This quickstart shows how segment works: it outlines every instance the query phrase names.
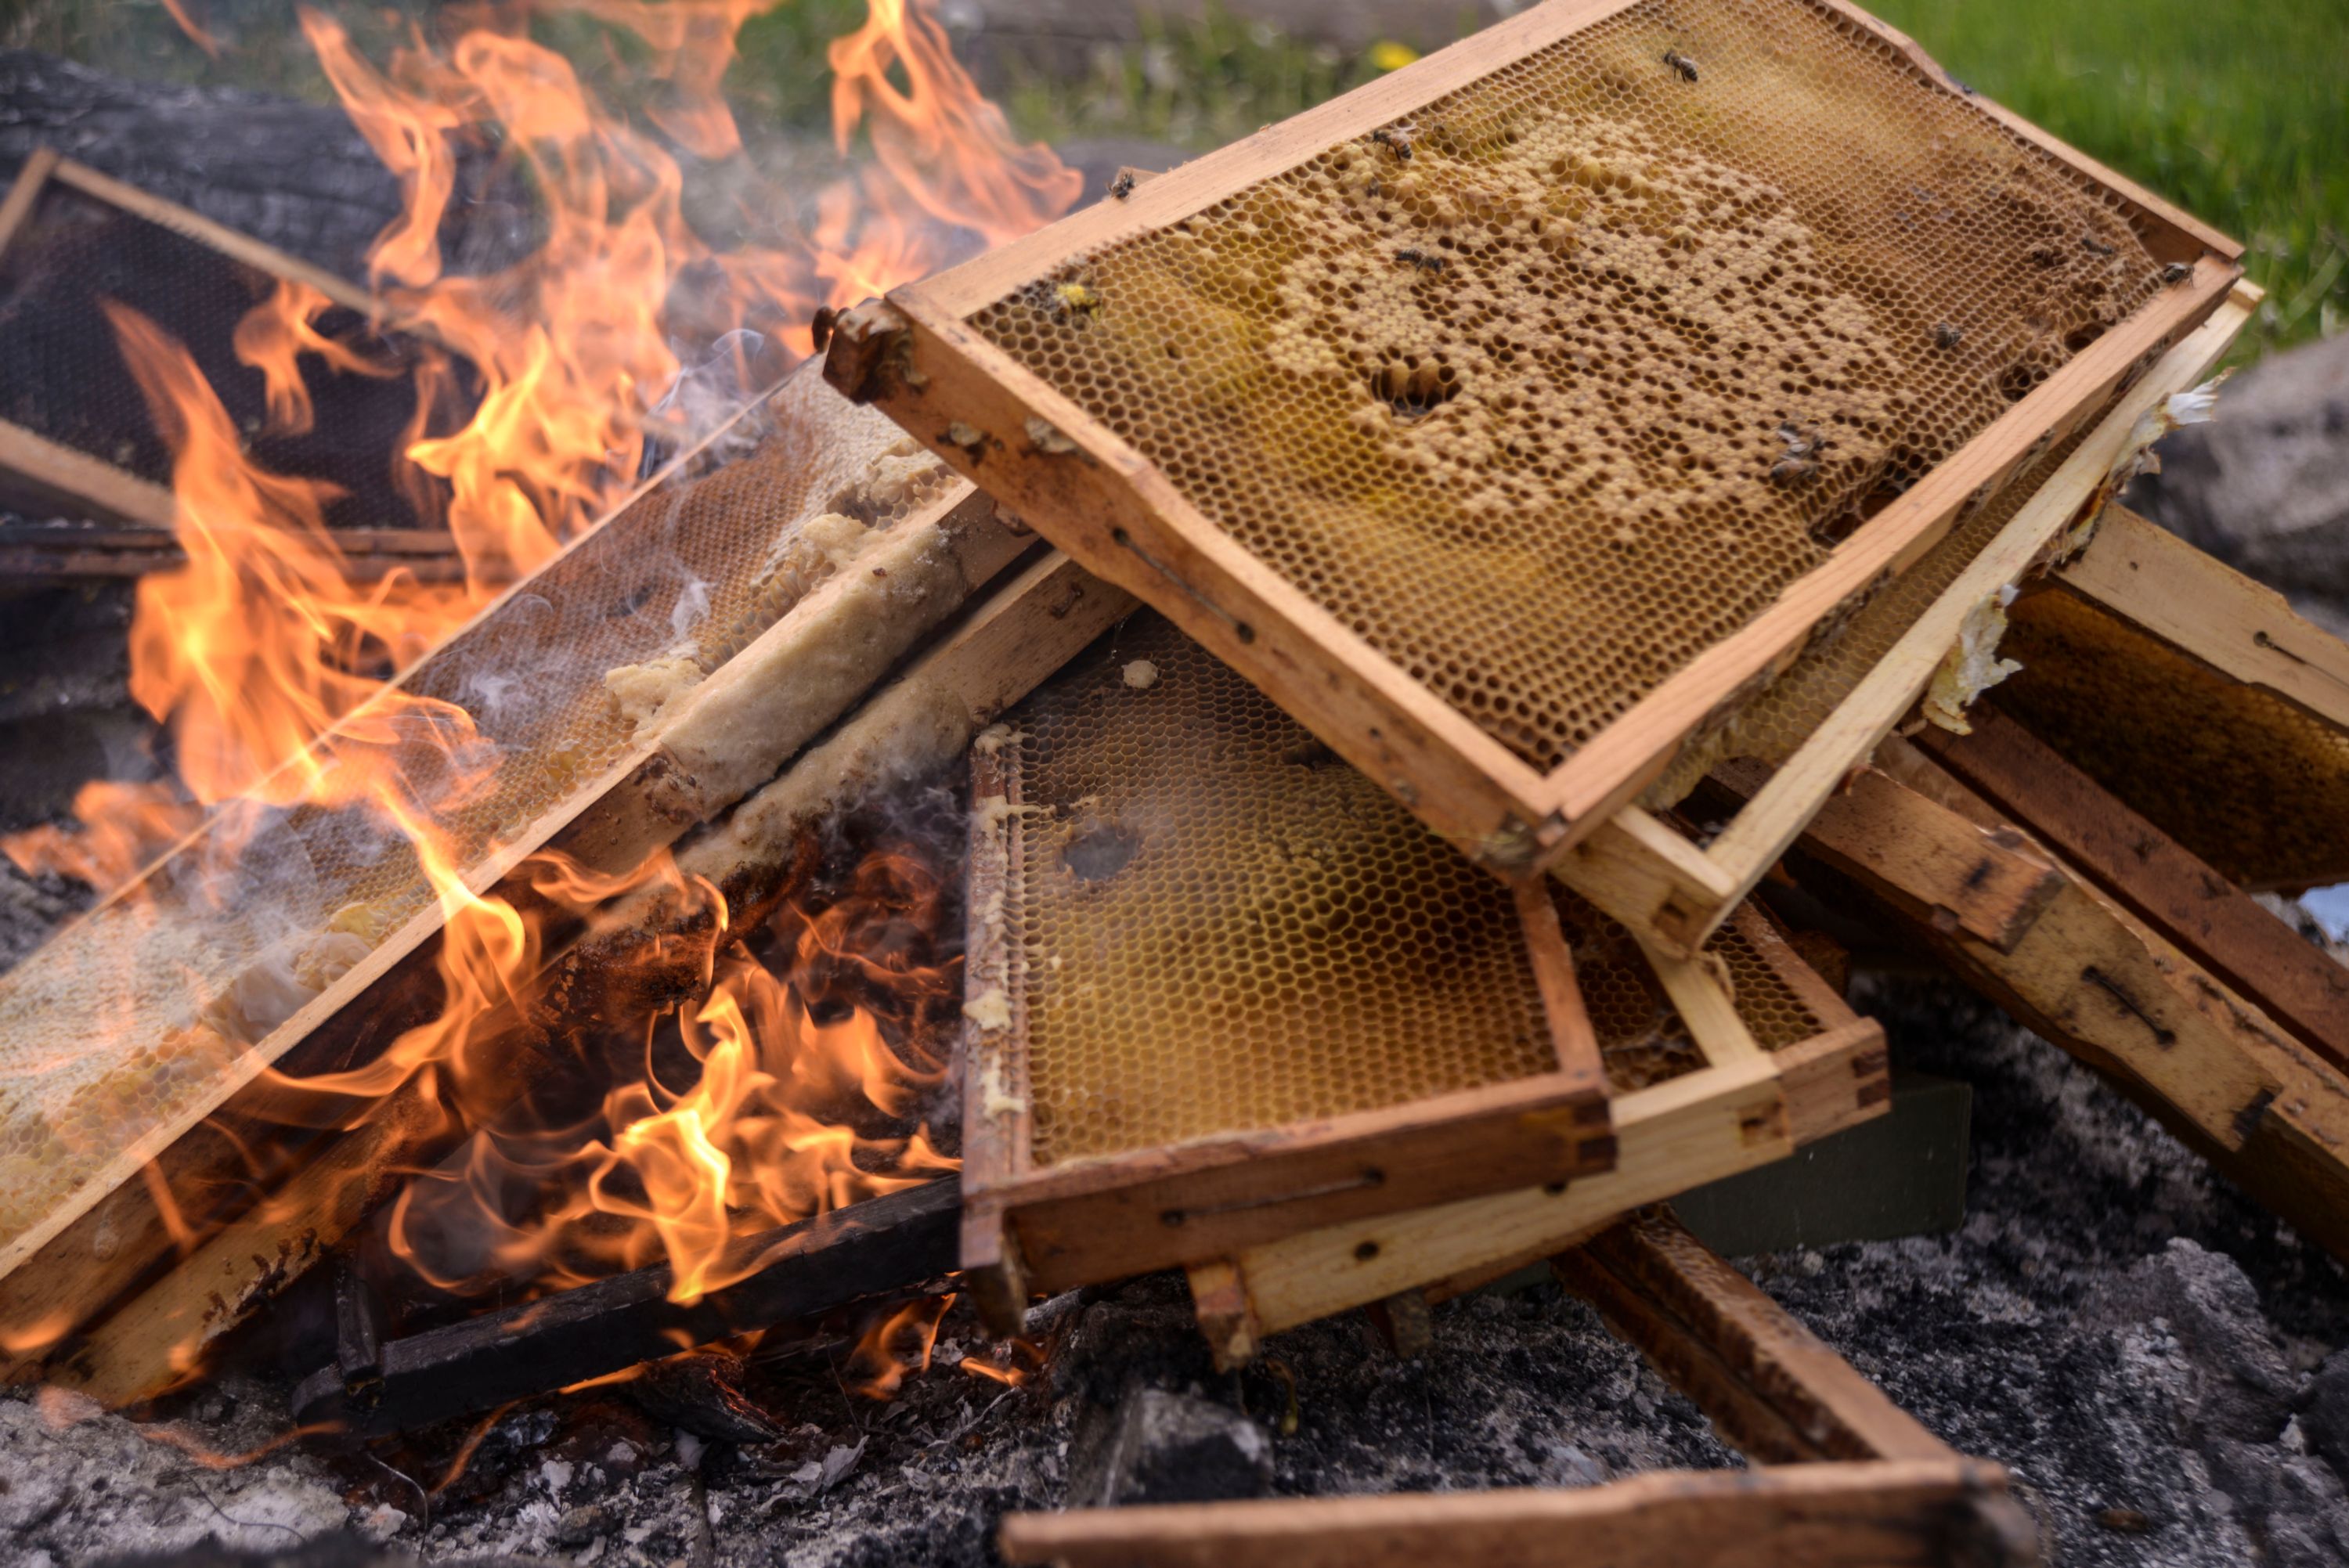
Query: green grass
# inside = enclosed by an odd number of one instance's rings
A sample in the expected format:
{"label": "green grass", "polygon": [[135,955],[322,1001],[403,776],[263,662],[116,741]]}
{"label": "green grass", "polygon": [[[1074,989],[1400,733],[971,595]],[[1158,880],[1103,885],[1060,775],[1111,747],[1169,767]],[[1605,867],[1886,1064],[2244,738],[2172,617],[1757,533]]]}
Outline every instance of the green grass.
{"label": "green grass", "polygon": [[2349,321],[2349,0],[1879,0],[1878,14],[1909,33],[1954,75],[2248,244],[2247,272],[2270,293],[2247,346],[2261,350],[2333,335]]}
{"label": "green grass", "polygon": [[[2349,315],[2349,0],[1877,0],[1878,9],[1964,80],[2250,244],[2247,267],[2270,297],[2238,357],[2333,334]],[[1017,129],[1029,138],[1137,137],[1202,150],[1250,132],[1377,75],[1371,61],[1212,11],[1201,21],[1152,24],[1137,46],[1099,51],[1081,72],[1054,76],[1009,64],[1000,95]],[[292,22],[292,0],[193,0],[235,46],[215,63],[181,37],[157,0],[0,0],[0,41],[55,50],[124,74],[184,81],[234,82],[320,100],[329,96]],[[829,110],[824,42],[863,19],[863,0],[792,0],[745,26],[729,88],[745,122],[820,129]],[[641,51],[624,34],[576,17],[540,20],[538,36],[565,51],[591,84],[616,103],[629,100],[622,67]],[[399,24],[377,6],[328,2],[378,59]],[[410,6],[430,25],[430,0]]]}

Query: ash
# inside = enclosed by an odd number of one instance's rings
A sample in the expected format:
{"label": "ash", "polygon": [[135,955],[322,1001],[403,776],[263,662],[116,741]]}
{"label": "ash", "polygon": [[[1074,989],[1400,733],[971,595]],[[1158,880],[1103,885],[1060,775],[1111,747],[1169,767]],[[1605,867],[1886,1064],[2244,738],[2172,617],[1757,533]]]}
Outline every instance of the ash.
{"label": "ash", "polygon": [[[140,1427],[50,1396],[0,1401],[0,1530],[10,1563],[360,1563],[380,1561],[838,1565],[984,1563],[1000,1515],[1101,1495],[1121,1413],[1161,1390],[1206,1437],[1127,1484],[1126,1496],[1164,1497],[1252,1491],[1317,1494],[1595,1483],[1649,1470],[1736,1465],[1697,1412],[1554,1284],[1472,1296],[1438,1309],[1433,1349],[1416,1361],[1386,1354],[1358,1314],[1272,1337],[1259,1364],[1237,1377],[1212,1370],[1176,1275],[1060,1298],[1035,1315],[1044,1366],[1009,1389],[960,1366],[1005,1359],[959,1304],[943,1321],[931,1367],[885,1403],[854,1395],[842,1351],[749,1365],[741,1387],[781,1436],[739,1441],[740,1406],[692,1407],[623,1386],[511,1408],[482,1432],[468,1422],[370,1456],[305,1438],[244,1465],[214,1469],[192,1454],[244,1454],[286,1429],[283,1386],[235,1379],[199,1394],[174,1423]],[[1945,1440],[2010,1466],[2063,1564],[2319,1564],[2349,1561],[2349,1276],[2220,1180],[2093,1075],[1952,985],[1878,981],[1862,1002],[1888,1022],[1900,1064],[1968,1079],[1977,1092],[1970,1218],[1958,1234],[1742,1259],[1763,1285]]]}

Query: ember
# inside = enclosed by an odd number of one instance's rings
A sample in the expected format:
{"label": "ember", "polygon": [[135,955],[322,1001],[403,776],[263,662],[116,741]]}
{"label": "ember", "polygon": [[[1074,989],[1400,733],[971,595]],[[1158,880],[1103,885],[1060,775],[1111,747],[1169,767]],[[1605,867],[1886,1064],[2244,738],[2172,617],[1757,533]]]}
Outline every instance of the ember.
{"label": "ember", "polygon": [[[761,173],[723,90],[743,32],[779,0],[558,0],[376,31],[305,5],[300,36],[401,203],[367,251],[364,288],[46,149],[0,206],[0,361],[105,374],[47,373],[0,406],[5,491],[110,527],[0,522],[0,566],[135,576],[128,689],[167,736],[153,778],[84,782],[72,817],[0,840],[14,866],[100,895],[0,990],[0,1343],[46,1433],[224,1475],[313,1463],[378,1540],[535,1485],[536,1544],[713,1562],[725,1513],[1009,1468],[956,1551],[1043,1563],[1354,1562],[1373,1552],[1682,1553],[2025,1564],[2048,1555],[2036,1455],[1979,1410],[1908,1413],[1730,1264],[1742,1204],[1819,1247],[1914,1233],[1879,1211],[1928,1186],[1963,1213],[1968,1147],[1907,1074],[1892,970],[1930,965],[2108,1077],[2309,1243],[2349,1263],[2349,980],[2252,893],[2349,874],[2341,821],[2246,831],[2210,796],[2332,797],[2349,776],[2349,645],[2117,502],[2163,435],[2209,414],[2213,369],[2260,304],[2237,242],[1978,98],[1842,0],[1539,6],[1165,177],[1125,170],[1102,201],[977,90],[925,0],[880,0],[828,49],[833,163],[813,181]],[[1438,1394],[1559,1378],[1619,1365],[1616,1460],[1521,1431],[1499,1491],[1462,1491],[1433,1449]],[[1430,1452],[1354,1468],[1332,1430],[1323,1400],[1415,1377]],[[1547,1324],[1554,1359],[1444,1349],[1509,1314]],[[533,16],[600,28],[615,90],[600,93]],[[610,1509],[650,1476],[687,1501],[675,1518],[615,1527]],[[2282,1372],[2241,1428],[2282,1446]],[[174,2],[195,46],[234,48]]]}

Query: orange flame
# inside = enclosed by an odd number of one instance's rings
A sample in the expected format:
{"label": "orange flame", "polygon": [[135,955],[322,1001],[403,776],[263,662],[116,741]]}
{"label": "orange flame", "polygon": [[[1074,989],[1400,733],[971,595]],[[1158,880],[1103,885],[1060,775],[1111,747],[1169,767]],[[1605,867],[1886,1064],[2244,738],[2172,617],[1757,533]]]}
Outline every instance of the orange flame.
{"label": "orange flame", "polygon": [[[952,1169],[921,1126],[921,1106],[945,1076],[905,1021],[954,982],[947,971],[865,958],[864,922],[938,916],[936,882],[902,856],[874,857],[842,901],[797,920],[784,975],[710,942],[693,954],[702,990],[671,1026],[639,1018],[636,1058],[590,1103],[565,1115],[516,1112],[515,1047],[545,954],[544,924],[647,886],[726,922],[716,890],[681,880],[665,857],[622,879],[591,876],[553,857],[525,862],[526,900],[472,892],[443,822],[493,781],[502,759],[460,708],[416,697],[385,682],[593,522],[640,473],[656,406],[678,380],[679,344],[750,324],[789,356],[808,353],[813,308],[852,303],[1053,218],[1075,198],[1079,177],[1040,146],[1022,146],[956,64],[926,0],[872,0],[865,25],[830,48],[839,176],[812,194],[768,191],[736,204],[760,242],[718,250],[688,223],[677,149],[741,168],[742,137],[720,88],[741,25],[780,0],[549,0],[640,38],[660,92],[644,130],[597,101],[564,58],[528,36],[529,4],[463,12],[470,27],[442,45],[415,27],[378,67],[330,15],[304,6],[299,25],[353,124],[398,182],[403,206],[369,256],[390,325],[418,339],[418,405],[395,482],[434,500],[467,569],[461,584],[356,580],[323,519],[329,489],[259,468],[188,350],[136,311],[108,305],[119,343],[171,449],[182,567],[141,581],[131,639],[133,696],[171,729],[176,783],[91,785],[76,802],[80,830],[43,830],[0,842],[17,864],[118,885],[212,808],[216,831],[258,806],[362,808],[408,839],[441,906],[443,1010],[367,1065],[302,1082],[293,1117],[347,1127],[398,1090],[454,1116],[461,1153],[410,1181],[388,1218],[390,1239],[422,1277],[453,1290],[531,1278],[550,1285],[663,1260],[686,1302],[740,1274],[740,1238]],[[319,330],[326,300],[291,284],[254,307],[235,335],[236,356],[264,377],[271,428],[298,433],[316,422],[305,370],[379,377],[386,368]],[[440,237],[461,188],[483,167],[538,201],[535,249],[493,273],[453,272]],[[460,373],[480,394],[460,428],[427,432],[424,413]],[[724,280],[725,298],[678,315],[688,276]],[[339,936],[359,953],[380,936],[361,919]]]}

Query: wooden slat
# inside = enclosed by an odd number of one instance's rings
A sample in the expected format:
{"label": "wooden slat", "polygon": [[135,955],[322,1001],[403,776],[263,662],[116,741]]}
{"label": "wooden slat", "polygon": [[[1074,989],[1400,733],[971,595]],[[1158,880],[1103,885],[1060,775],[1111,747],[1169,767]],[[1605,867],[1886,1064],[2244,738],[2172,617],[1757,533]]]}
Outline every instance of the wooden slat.
{"label": "wooden slat", "polygon": [[71,160],[58,160],[52,178],[124,211],[172,231],[271,275],[304,283],[331,301],[381,325],[390,325],[439,342],[438,335],[362,288],[326,270],[157,196]]}
{"label": "wooden slat", "polygon": [[1787,1155],[1801,1145],[1882,1112],[1889,1099],[1881,1028],[1870,1020],[1854,1020],[1811,1041],[1709,1068],[1615,1098],[1611,1106],[1617,1148],[1615,1169],[1602,1174],[1332,1226],[1246,1249],[1228,1260],[1234,1274],[1207,1276],[1224,1287],[1222,1314],[1201,1324],[1220,1358],[1239,1359],[1265,1335],[1498,1264],[1537,1262],[1641,1206]]}
{"label": "wooden slat", "polygon": [[1682,1227],[1667,1208],[1646,1210],[1553,1260],[1553,1270],[1567,1288],[1592,1303],[1616,1334],[1636,1346],[1661,1375],[1704,1410],[1724,1439],[1761,1464],[1864,1460],[1946,1460],[1959,1457],[1804,1326]]}
{"label": "wooden slat", "polygon": [[2284,597],[2117,504],[2106,510],[2088,547],[2052,579],[2061,588],[2093,601],[2225,676],[2272,693],[2336,728],[2349,730],[2349,645],[2294,613]]}
{"label": "wooden slat", "polygon": [[2022,1568],[2039,1560],[2028,1518],[2006,1499],[2004,1474],[1997,1466],[1953,1458],[1799,1466],[1763,1471],[1661,1472],[1580,1491],[1538,1490],[1288,1499],[1015,1514],[1005,1521],[999,1542],[1005,1561],[1073,1568],[1423,1568],[1431,1563],[1475,1563],[1497,1568],[1599,1568],[1603,1565],[1668,1564],[1689,1568]]}
{"label": "wooden slat", "polygon": [[2056,751],[2002,714],[1979,715],[1970,736],[1920,735],[1922,748],[2207,968],[2337,1067],[2349,1070],[2349,968],[2314,947],[2241,890],[2065,761]]}
{"label": "wooden slat", "polygon": [[[2318,1244],[2349,1260],[2349,1077],[2199,964],[2149,923],[2136,916],[2044,842],[2033,850],[2065,874],[2065,886],[2011,952],[1920,921],[1910,928],[1964,979],[2033,1031],[2105,1072],[2187,1143]],[[1986,827],[2025,830],[1914,748],[1894,742],[1879,758],[1886,774],[1919,797],[1902,810],[1945,810]],[[1853,872],[1869,891],[1885,891],[1899,863],[1874,867],[1854,856]],[[1823,817],[1812,832],[1825,838],[1835,825]]]}
{"label": "wooden slat", "polygon": [[53,147],[36,147],[21,166],[5,198],[0,198],[0,254],[4,254],[30,211],[37,195],[57,167],[60,158]]}
{"label": "wooden slat", "polygon": [[177,507],[170,490],[10,422],[0,420],[0,493],[11,509],[36,516],[46,513],[77,516],[90,513],[160,530],[170,530],[177,521]]}
{"label": "wooden slat", "polygon": [[[0,524],[0,578],[131,578],[183,566],[188,557],[174,535],[154,529],[101,529]],[[376,581],[395,572],[404,572],[421,583],[464,581],[465,566],[451,534],[438,530],[334,530],[330,539],[342,556],[342,570],[351,581]]]}
{"label": "wooden slat", "polygon": [[954,1270],[958,1202],[952,1180],[909,1187],[732,1243],[712,1265],[713,1278],[742,1275],[687,1303],[671,1299],[672,1269],[659,1264],[382,1344],[371,1366],[328,1370],[304,1382],[295,1398],[295,1417],[305,1425],[329,1420],[362,1438],[421,1428],[675,1355],[679,1350],[828,1313],[863,1299],[907,1291]]}
{"label": "wooden slat", "polygon": [[[2002,950],[2011,951],[2062,889],[2065,879],[2011,829],[1985,829],[1940,810],[1871,768],[1857,774],[1847,789],[1829,799],[1806,830],[1803,845],[1842,872],[1866,875],[1908,914],[1942,929],[1961,930]],[[1768,766],[1749,759],[1723,764],[1710,778],[1735,800],[1750,799],[1767,784]]]}

